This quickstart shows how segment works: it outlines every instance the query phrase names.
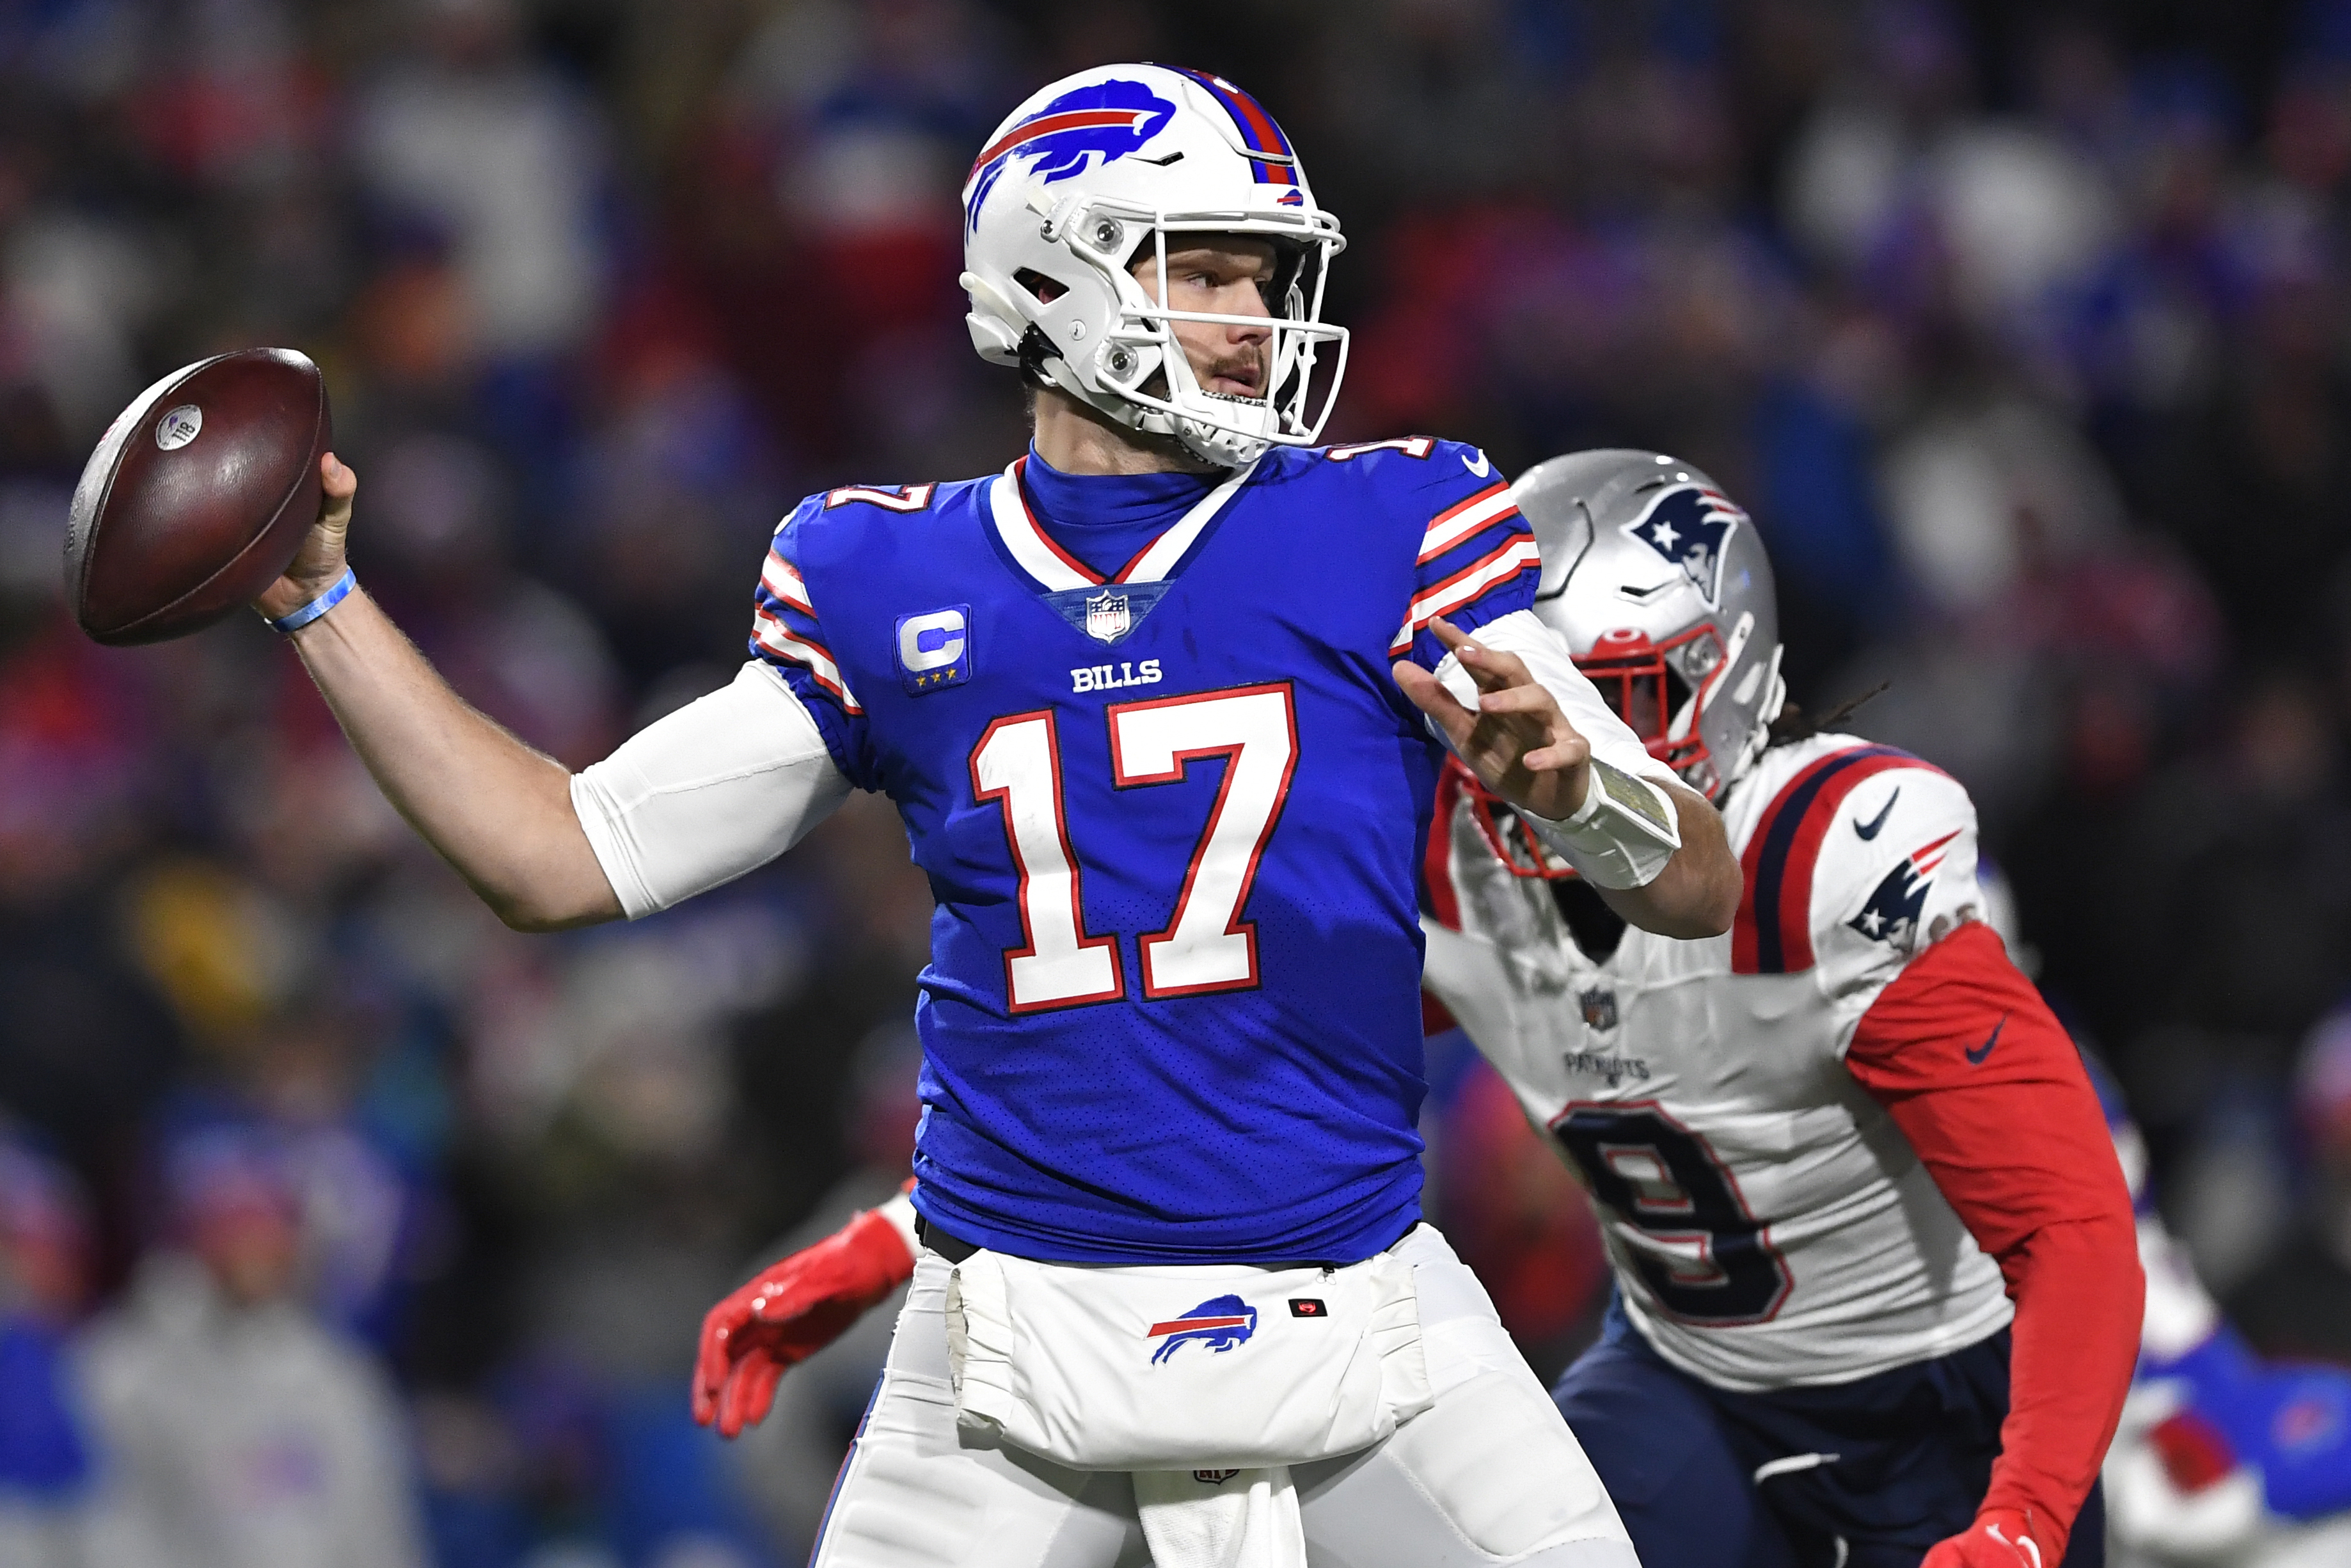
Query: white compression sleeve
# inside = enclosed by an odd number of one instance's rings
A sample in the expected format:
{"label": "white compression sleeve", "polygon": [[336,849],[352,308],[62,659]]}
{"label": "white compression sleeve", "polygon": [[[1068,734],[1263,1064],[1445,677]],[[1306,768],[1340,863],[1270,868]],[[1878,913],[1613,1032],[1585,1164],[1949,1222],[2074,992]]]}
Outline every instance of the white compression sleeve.
{"label": "white compression sleeve", "polygon": [[[1521,810],[1520,817],[1583,875],[1601,887],[1625,888],[1644,885],[1659,874],[1679,846],[1678,820],[1673,801],[1658,785],[1673,779],[1574,664],[1571,651],[1557,632],[1528,610],[1499,616],[1470,633],[1487,647],[1518,655],[1539,684],[1550,690],[1571,726],[1591,744],[1593,766],[1584,801],[1573,817],[1557,821]],[[1475,709],[1477,685],[1456,657],[1448,655],[1435,673],[1458,700]]]}
{"label": "white compression sleeve", "polygon": [[571,779],[571,800],[595,854],[628,917],[639,919],[743,874],[787,850],[836,809],[852,789],[799,698],[765,664],[749,661],[729,685],[656,721]]}

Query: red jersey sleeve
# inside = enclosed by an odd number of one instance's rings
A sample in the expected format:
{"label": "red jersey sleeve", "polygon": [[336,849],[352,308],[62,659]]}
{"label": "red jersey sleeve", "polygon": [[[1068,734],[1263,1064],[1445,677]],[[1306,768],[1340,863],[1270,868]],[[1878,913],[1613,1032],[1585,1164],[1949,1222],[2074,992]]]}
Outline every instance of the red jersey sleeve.
{"label": "red jersey sleeve", "polygon": [[1918,955],[1877,997],[1860,1021],[1845,1061],[1850,1071],[1888,1111],[1979,1245],[1999,1263],[2016,1307],[2011,1361],[2011,1404],[1984,1507],[2025,1510],[2053,1563],[2112,1439],[2137,1357],[2145,1295],[2129,1195],[2080,1054],[2031,982],[2010,963],[1999,936],[1982,923],[1969,923]]}

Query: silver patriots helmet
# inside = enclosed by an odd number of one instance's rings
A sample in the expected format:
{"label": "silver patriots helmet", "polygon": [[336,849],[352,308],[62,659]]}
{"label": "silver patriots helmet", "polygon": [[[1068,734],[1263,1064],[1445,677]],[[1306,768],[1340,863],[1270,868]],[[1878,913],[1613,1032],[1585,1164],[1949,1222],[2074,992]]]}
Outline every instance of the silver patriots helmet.
{"label": "silver patriots helmet", "polygon": [[1565,638],[1579,666],[1656,757],[1708,800],[1719,800],[1763,751],[1784,696],[1773,578],[1767,552],[1750,518],[1708,476],[1686,462],[1654,452],[1604,448],[1555,457],[1528,470],[1513,486],[1516,502],[1536,535],[1544,565],[1534,612]]}

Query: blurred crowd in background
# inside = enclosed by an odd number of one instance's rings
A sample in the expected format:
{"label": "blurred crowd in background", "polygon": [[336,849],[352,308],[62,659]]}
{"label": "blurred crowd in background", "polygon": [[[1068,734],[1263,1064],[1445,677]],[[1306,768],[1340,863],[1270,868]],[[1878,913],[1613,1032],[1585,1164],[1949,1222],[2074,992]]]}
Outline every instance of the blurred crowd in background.
{"label": "blurred crowd in background", "polygon": [[[1234,76],[1280,115],[1350,235],[1329,312],[1357,333],[1333,438],[1429,431],[1483,443],[1506,469],[1595,444],[1665,448],[1704,465],[1753,511],[1779,565],[1793,696],[1816,711],[1889,682],[1851,726],[1937,761],[1972,789],[2053,1000],[2126,1084],[2176,1229],[2262,1349],[2351,1358],[2351,4],[1831,0],[0,0],[0,1546],[93,1563],[752,1568],[801,1555],[877,1364],[876,1324],[786,1385],[784,1415],[730,1452],[688,1421],[684,1383],[701,1312],[747,1270],[890,1191],[906,1168],[918,1049],[909,1019],[930,904],[887,803],[865,798],[777,865],[661,918],[557,938],[507,934],[382,804],[287,650],[256,622],[143,651],[89,645],[60,606],[67,495],[99,432],[149,379],[206,353],[264,342],[303,349],[327,371],[340,453],[360,474],[358,574],[473,702],[573,766],[731,674],[767,536],[798,495],[828,486],[957,477],[1001,466],[1025,439],[1018,384],[971,354],[961,321],[957,186],[988,129],[1053,75],[1114,57],[1176,59]],[[1432,1070],[1437,1208],[1545,1373],[1587,1334],[1605,1269],[1571,1181],[1458,1044]]]}

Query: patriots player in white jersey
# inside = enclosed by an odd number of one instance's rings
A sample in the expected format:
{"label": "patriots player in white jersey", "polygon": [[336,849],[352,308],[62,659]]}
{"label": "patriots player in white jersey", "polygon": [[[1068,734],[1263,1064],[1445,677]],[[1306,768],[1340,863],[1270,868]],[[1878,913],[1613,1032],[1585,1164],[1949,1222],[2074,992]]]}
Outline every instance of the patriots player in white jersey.
{"label": "patriots player in white jersey", "polygon": [[1581,453],[1531,469],[1516,488],[1546,555],[1539,607],[1652,750],[1722,805],[1746,877],[1734,931],[1717,941],[1664,945],[1622,921],[1470,777],[1448,773],[1428,854],[1429,983],[1593,1194],[1619,1287],[1603,1340],[1567,1372],[1554,1394],[1611,1486],[1648,1568],[1713,1563],[2032,1568],[2103,1562],[2103,1530],[2090,1496],[2129,1381],[2143,1294],[2126,1193],[2077,1051],[1981,916],[1973,808],[1959,784],[1918,758],[1848,736],[1780,727],[1779,647],[1770,567],[1751,521],[1702,473],[1663,454]]}
{"label": "patriots player in white jersey", "polygon": [[[1196,71],[1125,65],[1078,73],[1023,103],[978,154],[963,194],[972,341],[1036,392],[1034,443],[1003,473],[968,481],[848,486],[806,499],[779,528],[757,590],[750,660],[731,685],[659,722],[576,778],[465,707],[352,582],[341,557],[355,480],[329,459],[323,519],[260,608],[288,635],[386,794],[512,925],[548,928],[662,910],[780,853],[856,787],[890,794],[939,904],[915,1020],[925,1046],[911,1235],[874,1217],[823,1255],[836,1316],[891,1249],[921,1249],[887,1370],[816,1549],[820,1568],[907,1564],[1502,1564],[1630,1568],[1635,1552],[1588,1460],[1512,1349],[1480,1287],[1420,1218],[1417,861],[1449,750],[1636,925],[1672,939],[1726,930],[1740,881],[1717,811],[1643,747],[1531,609],[1540,561],[1508,486],[1477,450],[1418,436],[1328,448],[1313,445],[1344,361],[1344,332],[1320,320],[1322,279],[1343,240],[1278,124],[1233,84]],[[758,1279],[710,1313],[695,1386],[697,1415],[730,1433],[762,1415],[792,1348],[805,1266]]]}
{"label": "patriots player in white jersey", "polygon": [[2129,1382],[2142,1291],[2127,1195],[2077,1052],[1980,915],[1973,811],[1962,787],[1919,758],[1833,733],[1774,741],[1780,648],[1769,563],[1747,516],[1699,471],[1659,454],[1583,453],[1534,468],[1514,487],[1544,549],[1538,608],[1654,752],[1723,806],[1746,878],[1734,931],[1708,942],[1663,942],[1623,919],[1470,773],[1448,769],[1426,855],[1426,981],[1595,1197],[1619,1289],[1605,1337],[1562,1377],[1556,1398],[1610,1488],[1646,1568],[2050,1568],[2101,1562],[2102,1531],[2085,1506]]}

